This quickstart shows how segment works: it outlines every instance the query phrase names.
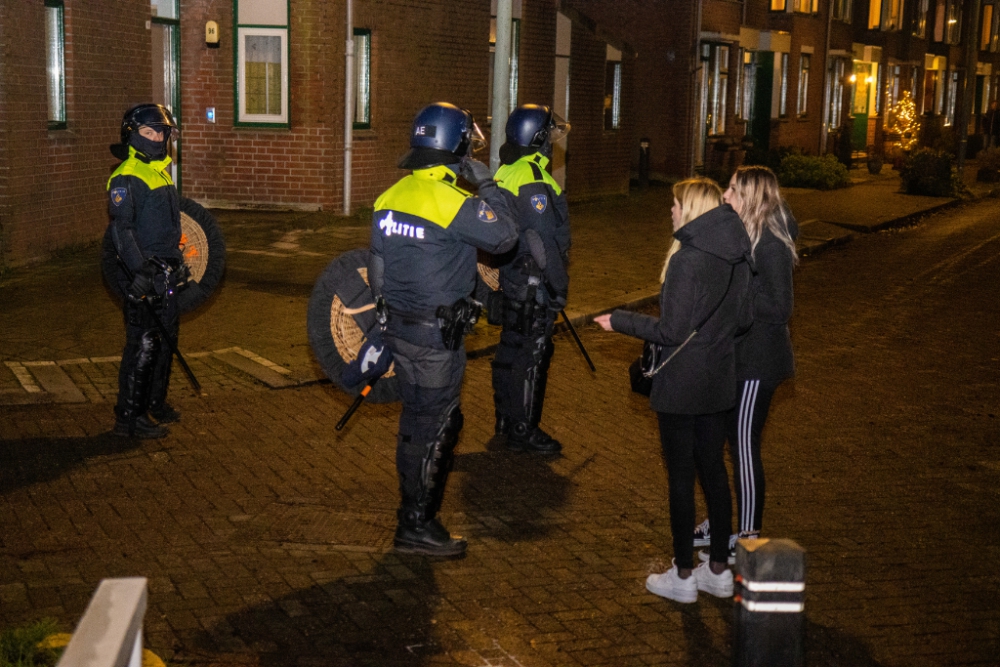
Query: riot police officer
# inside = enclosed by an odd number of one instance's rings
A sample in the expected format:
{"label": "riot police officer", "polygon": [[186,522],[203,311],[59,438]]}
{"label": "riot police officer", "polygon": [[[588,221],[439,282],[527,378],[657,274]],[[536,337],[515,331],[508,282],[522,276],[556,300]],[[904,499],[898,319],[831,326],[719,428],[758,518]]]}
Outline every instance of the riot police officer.
{"label": "riot police officer", "polygon": [[[368,277],[373,294],[386,317],[384,338],[393,354],[402,402],[396,455],[401,497],[394,543],[397,551],[442,556],[460,555],[466,548],[466,540],[450,535],[437,518],[463,418],[459,398],[466,360],[463,336],[478,316],[479,304],[471,299],[477,280],[477,247],[493,254],[510,250],[517,240],[517,229],[506,197],[492,179],[489,167],[468,156],[486,143],[469,112],[447,103],[435,103],[422,109],[413,120],[409,150],[400,160],[399,167],[414,170],[376,199],[373,216]],[[478,188],[478,197],[457,187],[458,174]]]}
{"label": "riot police officer", "polygon": [[506,143],[499,149],[502,165],[495,177],[500,186],[513,194],[520,235],[516,249],[503,258],[499,273],[500,285],[503,293],[502,330],[492,369],[497,435],[507,435],[506,445],[510,450],[543,453],[558,453],[562,445],[539,427],[544,399],[548,369],[553,352],[552,331],[555,318],[565,305],[569,280],[567,269],[570,232],[566,199],[559,185],[545,169],[551,157],[553,145],[569,131],[569,126],[546,106],[525,104],[512,111],[506,126]]}
{"label": "riot police officer", "polygon": [[168,430],[160,424],[177,421],[181,415],[166,402],[172,358],[170,344],[162,339],[163,333],[154,318],[158,318],[175,342],[180,328],[176,292],[185,269],[180,248],[181,234],[179,196],[169,173],[168,143],[177,126],[169,110],[158,104],[141,104],[128,110],[123,117],[120,132],[121,143],[111,146],[112,153],[122,161],[107,182],[111,235],[119,260],[117,279],[126,297],[123,304],[126,338],[119,373],[119,390],[115,409],[116,421],[113,431],[116,435],[143,438],[158,438],[166,435]]}

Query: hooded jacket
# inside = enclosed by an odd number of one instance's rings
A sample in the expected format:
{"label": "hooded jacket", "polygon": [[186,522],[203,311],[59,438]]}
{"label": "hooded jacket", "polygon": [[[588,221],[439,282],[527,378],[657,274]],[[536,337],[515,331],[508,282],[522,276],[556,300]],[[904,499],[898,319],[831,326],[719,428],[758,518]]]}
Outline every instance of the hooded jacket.
{"label": "hooded jacket", "polygon": [[728,410],[736,404],[735,340],[738,331],[750,326],[749,291],[752,263],[750,256],[750,240],[740,219],[729,205],[722,205],[691,221],[674,234],[682,248],[671,258],[661,291],[659,319],[638,313],[616,310],[610,319],[613,329],[663,346],[660,358],[665,360],[711,312],[710,317],[683,349],[653,377],[650,405],[657,412],[676,414],[709,414]]}
{"label": "hooded jacket", "polygon": [[[794,360],[788,324],[793,309],[793,277],[794,259],[791,252],[780,239],[765,227],[754,253],[756,273],[753,277],[751,285],[751,309],[753,324],[743,337],[737,339],[737,381],[752,380],[762,380],[770,382],[780,382],[794,375]],[[798,225],[792,218],[788,227],[793,240],[798,237]]]}

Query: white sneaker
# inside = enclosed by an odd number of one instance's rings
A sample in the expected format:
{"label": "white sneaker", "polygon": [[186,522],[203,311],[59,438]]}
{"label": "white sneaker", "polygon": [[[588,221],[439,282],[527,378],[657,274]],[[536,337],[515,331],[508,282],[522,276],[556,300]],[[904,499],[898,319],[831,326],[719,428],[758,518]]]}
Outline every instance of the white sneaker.
{"label": "white sneaker", "polygon": [[706,519],[694,529],[693,546],[697,547],[710,546],[710,520]]}
{"label": "white sneaker", "polygon": [[[681,579],[678,574],[677,566],[673,565],[667,572],[659,574],[652,574],[647,577],[646,584],[647,590],[659,596],[683,603],[693,603],[697,601],[698,589],[694,574],[686,579]],[[730,577],[730,595],[732,595],[732,581]]]}
{"label": "white sneaker", "polygon": [[714,596],[722,598],[732,597],[734,590],[734,581],[732,573],[727,567],[721,574],[716,574],[711,571],[709,563],[703,563],[694,569],[691,579],[695,579],[697,590],[706,592]]}

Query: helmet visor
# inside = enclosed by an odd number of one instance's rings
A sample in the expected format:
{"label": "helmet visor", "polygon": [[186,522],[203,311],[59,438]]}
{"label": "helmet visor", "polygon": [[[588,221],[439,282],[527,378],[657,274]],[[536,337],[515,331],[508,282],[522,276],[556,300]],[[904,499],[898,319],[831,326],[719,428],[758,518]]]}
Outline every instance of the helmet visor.
{"label": "helmet visor", "polygon": [[569,132],[571,128],[571,125],[557,114],[553,112],[552,117],[552,126],[549,133],[548,140],[550,144],[555,144],[566,136]]}
{"label": "helmet visor", "polygon": [[477,154],[486,148],[487,144],[486,140],[481,130],[475,122],[473,122],[469,134],[470,147],[469,150],[470,154]]}

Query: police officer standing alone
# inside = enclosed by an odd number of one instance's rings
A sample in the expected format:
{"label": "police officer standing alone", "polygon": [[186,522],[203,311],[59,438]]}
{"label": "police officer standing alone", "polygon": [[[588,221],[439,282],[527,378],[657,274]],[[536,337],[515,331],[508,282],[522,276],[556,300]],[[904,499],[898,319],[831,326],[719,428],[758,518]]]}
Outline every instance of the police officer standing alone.
{"label": "police officer standing alone", "polygon": [[567,204],[561,188],[546,170],[552,153],[552,145],[569,132],[569,126],[545,106],[528,104],[520,106],[510,114],[506,127],[506,142],[500,149],[501,166],[495,177],[500,186],[513,195],[520,233],[519,242],[500,267],[500,285],[503,293],[502,330],[492,369],[497,435],[507,435],[506,444],[510,450],[557,454],[562,446],[539,427],[546,388],[547,374],[554,348],[551,340],[554,321],[560,310],[565,307],[569,280],[567,268],[570,233]]}
{"label": "police officer standing alone", "polygon": [[170,342],[162,340],[163,332],[154,318],[158,318],[175,343],[180,328],[176,291],[186,269],[179,246],[181,238],[179,196],[168,171],[171,160],[167,153],[171,136],[177,126],[169,110],[159,104],[143,104],[126,111],[120,129],[121,144],[112,145],[111,152],[122,161],[107,182],[111,235],[119,259],[118,282],[126,296],[123,304],[126,340],[119,371],[119,390],[115,409],[116,421],[113,431],[114,435],[142,438],[160,438],[168,433],[161,424],[178,421],[181,415],[166,402],[172,358]]}
{"label": "police officer standing alone", "polygon": [[[380,311],[386,315],[384,339],[393,354],[402,402],[396,456],[401,496],[394,546],[399,552],[451,557],[465,552],[466,540],[450,535],[437,518],[463,419],[459,399],[466,360],[463,336],[478,316],[479,305],[470,298],[476,286],[477,247],[493,254],[509,251],[517,241],[517,229],[506,198],[492,178],[489,167],[468,157],[485,142],[470,113],[448,103],[435,103],[421,110],[413,120],[409,150],[399,162],[400,168],[414,170],[379,197],[374,205],[368,274],[369,282]],[[480,189],[476,197],[456,185],[458,174]]]}

